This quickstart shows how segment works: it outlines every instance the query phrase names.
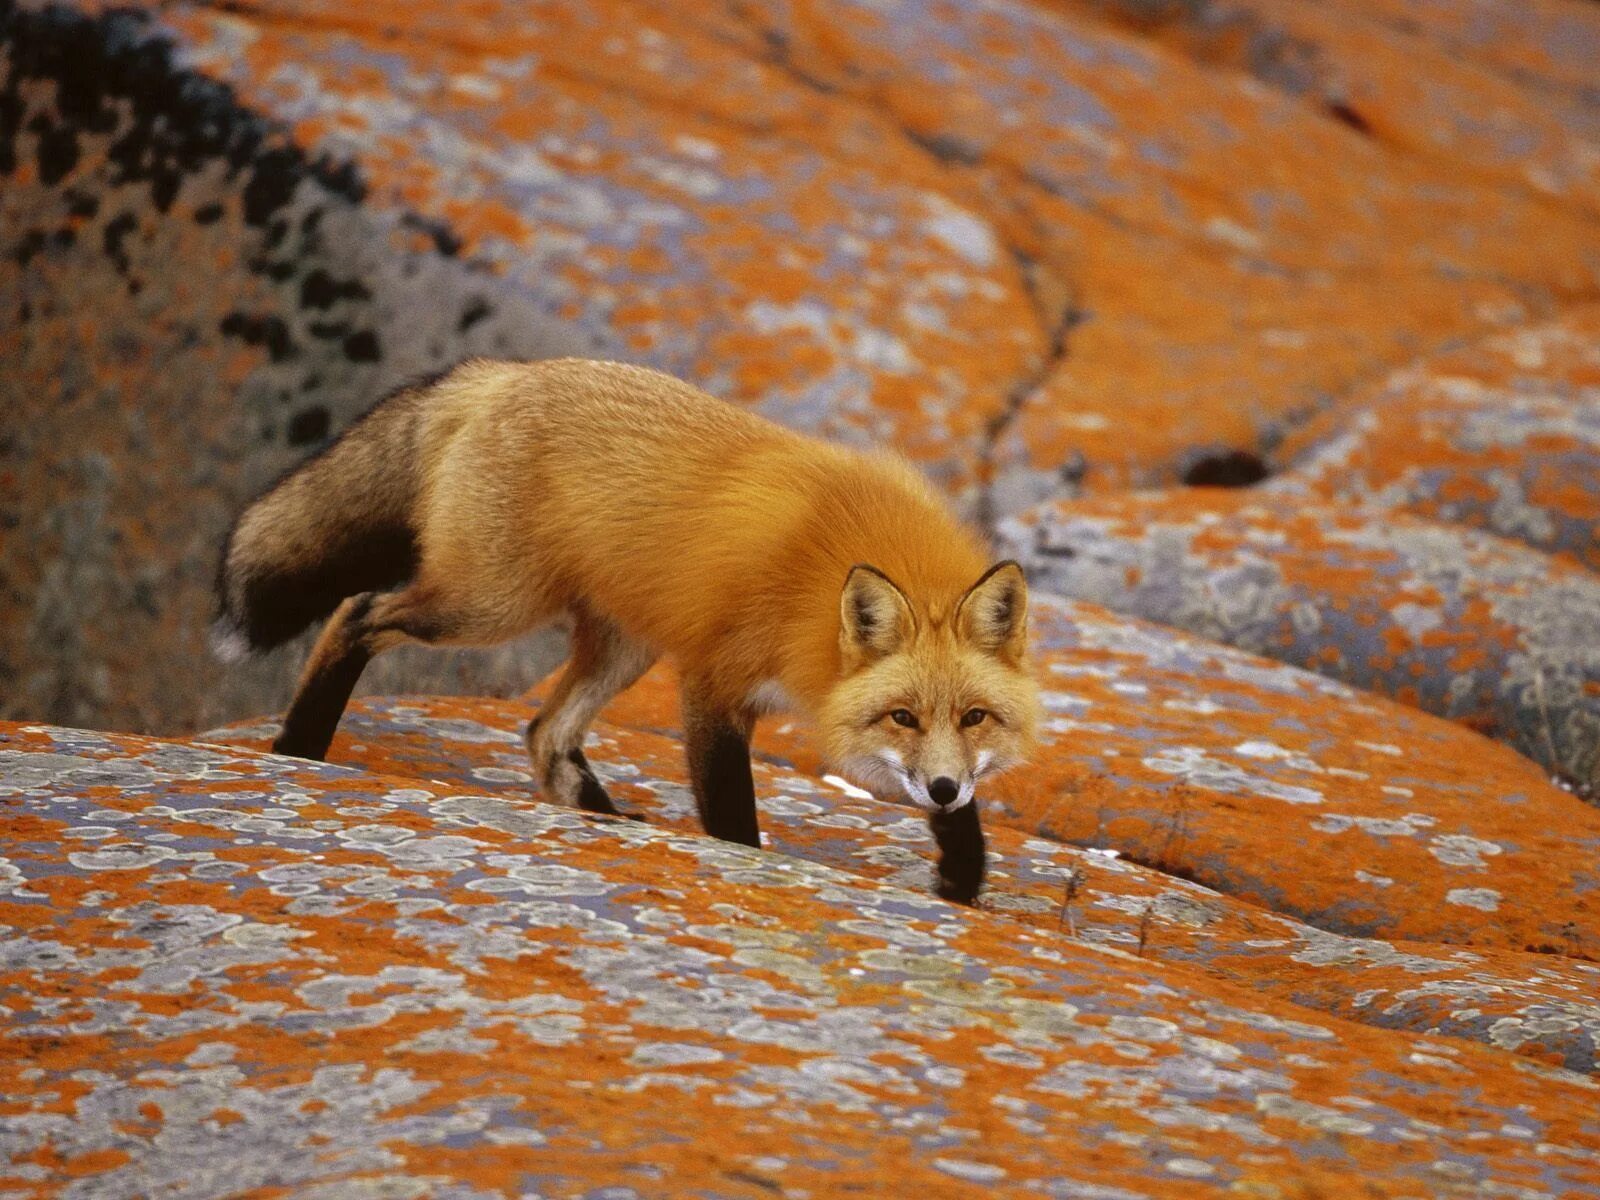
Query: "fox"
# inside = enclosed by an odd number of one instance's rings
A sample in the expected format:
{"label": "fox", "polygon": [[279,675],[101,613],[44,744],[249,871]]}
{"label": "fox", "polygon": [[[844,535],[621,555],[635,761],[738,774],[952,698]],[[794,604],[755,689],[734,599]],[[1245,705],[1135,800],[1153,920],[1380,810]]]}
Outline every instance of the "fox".
{"label": "fox", "polygon": [[324,618],[272,747],[279,754],[323,760],[360,674],[373,657],[397,645],[489,646],[558,622],[570,627],[570,657],[523,739],[543,797],[594,813],[619,813],[582,750],[587,730],[602,708],[664,656],[677,667],[689,779],[702,827],[711,836],[758,848],[761,844],[749,744],[758,718],[788,711],[815,729],[828,768],[879,795],[903,796],[928,816],[939,853],[934,890],[946,899],[973,904],[985,880],[986,848],[974,794],[979,781],[1021,763],[1034,746],[1040,699],[1028,662],[1027,581],[1015,560],[995,562],[923,475],[891,450],[861,450],[807,436],[647,367],[579,359],[513,362],[476,359],[392,393],[242,511],[223,541],[212,644],[223,659],[272,650]]}

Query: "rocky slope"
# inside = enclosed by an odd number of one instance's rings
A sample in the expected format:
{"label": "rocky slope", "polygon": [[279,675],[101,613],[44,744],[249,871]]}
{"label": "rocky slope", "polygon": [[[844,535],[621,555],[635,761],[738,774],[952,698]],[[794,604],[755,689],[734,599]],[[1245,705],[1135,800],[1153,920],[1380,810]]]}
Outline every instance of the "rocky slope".
{"label": "rocky slope", "polygon": [[[1547,996],[1526,1015],[1481,972],[1497,1021],[1488,1039],[1415,1036],[1329,1015],[1152,954],[1187,911],[1229,910],[1227,901],[1169,887],[1160,925],[1123,953],[1005,913],[961,910],[883,878],[891,850],[920,846],[920,831],[875,840],[878,870],[730,846],[652,822],[596,820],[507,793],[341,766],[316,766],[228,748],[34,727],[8,730],[0,763],[8,804],[7,956],[6,1187],[19,1195],[264,1195],[285,1187],[302,1196],[707,1195],[971,1194],[1192,1195],[1578,1195],[1600,1180],[1600,1138],[1590,1077],[1543,1065],[1582,1018],[1577,967],[1542,974]],[[459,709],[377,708],[351,731],[360,741],[468,745],[472,772],[496,784],[515,774],[494,751],[517,736]],[[768,808],[859,841],[895,826],[835,808],[816,786],[766,773]],[[1064,852],[1019,836],[1003,838],[1017,896]],[[1105,899],[1137,898],[1145,876],[1127,886],[1098,879],[1076,899],[1084,927],[1105,928]],[[1363,977],[1362,946],[1425,989],[1429,958],[1354,942],[1348,975]],[[683,787],[642,767],[629,777],[670,811]],[[623,751],[644,748],[622,731],[605,737]]]}

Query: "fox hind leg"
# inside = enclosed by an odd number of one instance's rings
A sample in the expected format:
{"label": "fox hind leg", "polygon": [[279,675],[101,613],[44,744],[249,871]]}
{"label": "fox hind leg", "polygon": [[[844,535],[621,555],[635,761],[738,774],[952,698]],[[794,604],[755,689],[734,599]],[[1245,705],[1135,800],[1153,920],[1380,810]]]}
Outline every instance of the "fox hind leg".
{"label": "fox hind leg", "polygon": [[370,592],[347,598],[328,620],[307,661],[273,749],[277,753],[315,760],[324,759],[351,693],[370,660],[385,649],[409,640],[432,642],[451,635],[457,626],[422,588],[411,587],[398,592]]}
{"label": "fox hind leg", "polygon": [[527,728],[524,738],[533,766],[548,798],[589,811],[612,814],[619,813],[580,748],[590,725],[603,706],[643,675],[658,657],[652,648],[624,634],[613,622],[585,612],[578,614],[573,633],[571,658],[549,699]]}

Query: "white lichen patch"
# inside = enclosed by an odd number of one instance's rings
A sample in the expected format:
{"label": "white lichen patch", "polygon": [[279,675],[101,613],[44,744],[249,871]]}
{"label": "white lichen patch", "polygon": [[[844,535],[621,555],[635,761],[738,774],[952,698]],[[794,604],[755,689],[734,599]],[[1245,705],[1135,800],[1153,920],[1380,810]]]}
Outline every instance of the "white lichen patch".
{"label": "white lichen patch", "polygon": [[1430,853],[1444,865],[1485,869],[1484,856],[1499,856],[1504,850],[1499,844],[1467,835],[1437,835],[1431,839],[1428,848]]}
{"label": "white lichen patch", "polygon": [[1450,890],[1445,897],[1448,904],[1472,908],[1487,912],[1497,912],[1502,897],[1500,892],[1489,888],[1460,888]]}

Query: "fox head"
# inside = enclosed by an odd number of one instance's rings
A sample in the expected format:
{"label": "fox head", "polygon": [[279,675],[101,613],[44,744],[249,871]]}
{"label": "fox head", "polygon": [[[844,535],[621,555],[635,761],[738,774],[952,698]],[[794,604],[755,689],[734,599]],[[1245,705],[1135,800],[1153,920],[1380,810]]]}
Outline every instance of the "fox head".
{"label": "fox head", "polygon": [[1023,570],[1014,562],[1005,560],[984,573],[951,607],[916,607],[889,577],[869,565],[856,565],[848,575],[840,599],[841,676],[819,711],[825,754],[834,768],[881,793],[902,792],[927,811],[951,811],[971,802],[978,780],[1020,762],[1033,746],[1039,697],[1025,666],[1027,591]]}

